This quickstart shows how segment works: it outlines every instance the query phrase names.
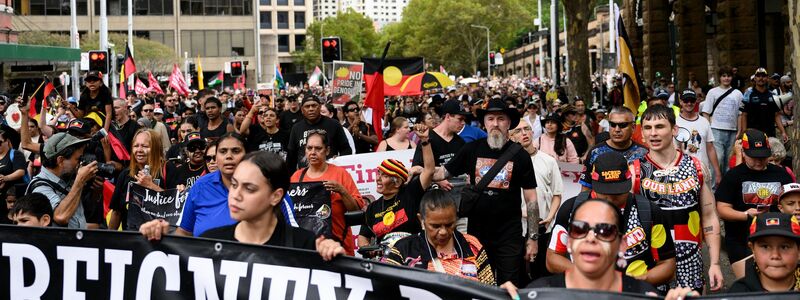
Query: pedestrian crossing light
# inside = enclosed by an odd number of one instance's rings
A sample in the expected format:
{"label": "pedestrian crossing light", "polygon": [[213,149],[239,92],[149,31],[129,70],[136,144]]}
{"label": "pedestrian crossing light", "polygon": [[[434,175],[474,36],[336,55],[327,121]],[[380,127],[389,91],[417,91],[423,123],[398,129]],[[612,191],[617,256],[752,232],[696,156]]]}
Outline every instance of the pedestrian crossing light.
{"label": "pedestrian crossing light", "polygon": [[341,39],[338,37],[329,37],[321,39],[322,51],[322,59],[324,63],[330,63],[336,60],[342,60],[342,54]]}
{"label": "pedestrian crossing light", "polygon": [[243,72],[242,71],[243,65],[241,61],[231,61],[230,64],[231,75],[232,77],[236,77],[241,76]]}
{"label": "pedestrian crossing light", "polygon": [[89,51],[89,71],[95,71],[100,72],[104,74],[108,73],[109,59],[107,51],[97,50]]}
{"label": "pedestrian crossing light", "polygon": [[489,64],[491,65],[495,65],[495,52],[493,51],[489,53]]}

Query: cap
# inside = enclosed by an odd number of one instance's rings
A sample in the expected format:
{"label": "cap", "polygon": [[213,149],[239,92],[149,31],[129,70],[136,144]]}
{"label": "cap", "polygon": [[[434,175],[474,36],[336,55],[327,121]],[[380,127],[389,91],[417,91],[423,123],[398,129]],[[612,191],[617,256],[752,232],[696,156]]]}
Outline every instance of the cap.
{"label": "cap", "polygon": [[694,90],[690,89],[685,89],[685,90],[681,92],[680,99],[683,100],[689,100],[687,99],[697,100],[697,95]]}
{"label": "cap", "polygon": [[485,115],[488,113],[497,112],[501,112],[507,115],[510,120],[510,128],[516,128],[520,121],[520,117],[518,109],[508,107],[504,101],[497,99],[491,99],[487,104],[486,109],[478,109],[477,112],[478,118],[481,123],[483,123]]}
{"label": "cap", "polygon": [[96,71],[91,71],[87,72],[84,78],[84,80],[93,79],[100,80],[104,77],[103,76],[102,72]]}
{"label": "cap", "polygon": [[[319,103],[317,104],[321,104],[321,102],[319,98],[313,95],[301,96],[303,95],[298,95],[298,98],[302,98],[301,103],[300,101],[301,106],[306,102],[313,101]],[[289,97],[290,100],[293,97]]]}
{"label": "cap", "polygon": [[397,177],[401,179],[405,182],[409,177],[408,171],[402,162],[398,160],[392,159],[386,159],[379,165],[378,169],[384,173],[388,174],[388,175]]}
{"label": "cap", "polygon": [[462,109],[460,104],[459,101],[450,99],[452,100],[446,100],[442,105],[442,112],[445,114],[449,114],[454,115],[458,114],[463,115],[469,115],[470,113]]}
{"label": "cap", "polygon": [[92,123],[95,121],[84,119],[72,119],[68,124],[67,132],[72,135],[76,136],[80,136],[80,137],[89,135],[91,132]]}
{"label": "cap", "polygon": [[104,124],[105,117],[104,114],[97,112],[90,112],[90,113],[86,115],[86,119],[89,119],[93,121],[97,124],[102,127]]}
{"label": "cap", "polygon": [[783,199],[784,197],[785,196],[794,193],[800,193],[800,183],[791,183],[783,185],[781,194],[779,199]]}
{"label": "cap", "polygon": [[757,75],[761,74],[766,75],[768,74],[765,68],[761,67],[759,68],[755,71],[754,75]]}
{"label": "cap", "polygon": [[137,119],[137,123],[141,125],[142,127],[151,128],[153,127],[153,124],[151,120],[145,117],[144,117]]}
{"label": "cap", "polygon": [[624,194],[630,192],[632,185],[632,175],[628,167],[627,159],[620,153],[615,151],[611,151],[600,155],[596,159],[592,167],[591,177],[592,183],[592,188],[595,192],[603,194],[612,195]]}
{"label": "cap", "polygon": [[70,103],[76,103],[77,105],[77,101],[76,98],[71,96],[72,97],[68,97],[67,101]]}
{"label": "cap", "polygon": [[667,91],[663,89],[658,89],[660,90],[657,90],[655,95],[657,98],[664,99],[668,99],[670,95]]}
{"label": "cap", "polygon": [[742,147],[744,154],[752,158],[766,158],[771,156],[771,148],[769,144],[768,138],[766,134],[758,130],[754,129],[747,129],[742,137]]}
{"label": "cap", "polygon": [[63,133],[57,133],[50,137],[45,143],[43,149],[43,153],[46,158],[54,158],[61,152],[65,149],[71,146],[83,143],[89,141],[89,139],[80,139],[70,134],[61,132]]}
{"label": "cap", "polygon": [[153,110],[154,114],[164,114],[164,112],[162,108],[158,107],[159,108],[156,108]]}
{"label": "cap", "polygon": [[781,75],[777,73],[774,73],[769,77],[774,80],[779,80],[781,77]]}
{"label": "cap", "polygon": [[451,86],[447,88],[448,93],[451,92],[453,92],[457,90],[455,86]]}
{"label": "cap", "polygon": [[485,101],[481,98],[477,98],[473,100],[470,103],[470,105],[482,105],[484,102]]}
{"label": "cap", "polygon": [[765,212],[753,218],[749,231],[750,234],[748,238],[749,241],[753,241],[759,237],[770,236],[782,236],[792,239],[796,241],[800,241],[800,224],[795,216],[778,212]]}
{"label": "cap", "polygon": [[199,132],[193,132],[188,134],[187,134],[185,138],[185,142],[187,146],[190,144],[196,143],[200,143],[204,145],[206,144],[205,138],[204,140]]}

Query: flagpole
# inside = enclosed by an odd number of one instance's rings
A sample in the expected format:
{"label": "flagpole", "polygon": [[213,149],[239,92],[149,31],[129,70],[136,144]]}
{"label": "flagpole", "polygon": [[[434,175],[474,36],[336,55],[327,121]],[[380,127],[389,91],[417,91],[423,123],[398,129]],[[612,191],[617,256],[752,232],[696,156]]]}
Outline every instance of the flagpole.
{"label": "flagpole", "polygon": [[[70,27],[70,48],[79,49],[79,41],[77,25],[77,7],[76,0],[70,0],[70,20],[71,18]],[[71,82],[72,90],[72,96],[79,99],[79,66],[80,62],[72,62],[71,70],[71,74],[72,78]]]}

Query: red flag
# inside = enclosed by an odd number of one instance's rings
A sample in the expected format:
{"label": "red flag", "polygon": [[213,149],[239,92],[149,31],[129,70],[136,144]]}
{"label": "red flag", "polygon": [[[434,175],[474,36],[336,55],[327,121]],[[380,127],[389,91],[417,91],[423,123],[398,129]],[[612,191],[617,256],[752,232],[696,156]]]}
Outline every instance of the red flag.
{"label": "red flag", "polygon": [[140,80],[137,77],[135,80],[135,90],[136,94],[141,95],[142,95],[146,94],[149,90],[147,86]]}
{"label": "red flag", "polygon": [[168,86],[172,88],[179,93],[187,97],[189,93],[189,89],[187,85],[184,77],[182,73],[177,64],[174,64],[172,73],[169,78],[169,82]]}
{"label": "red flag", "polygon": [[[385,113],[384,87],[385,89],[382,71],[385,65],[385,59],[389,49],[391,41],[386,46],[382,56],[377,64],[376,68],[372,68],[370,75],[372,76],[371,80],[367,81],[367,92],[365,100],[365,106],[372,109],[372,126],[374,129],[379,142],[383,139],[382,132],[382,119]],[[364,77],[366,78],[368,73],[367,73],[365,68]]]}
{"label": "red flag", "polygon": [[29,116],[33,118],[38,115],[43,107],[47,111],[48,103],[47,99],[55,90],[53,84],[48,79],[44,79],[44,80],[31,99],[29,110]]}
{"label": "red flag", "polygon": [[109,134],[107,135],[109,143],[116,156],[121,160],[126,161],[130,160],[130,155],[128,151],[125,147],[123,143],[113,134]]}
{"label": "red flag", "polygon": [[122,99],[126,99],[127,97],[127,87],[124,81],[121,81],[119,84],[119,92],[118,90],[119,98]]}
{"label": "red flag", "polygon": [[154,91],[158,94],[164,94],[163,90],[160,87],[159,83],[156,79],[151,72],[148,71],[148,78],[150,89],[150,91]]}
{"label": "red flag", "polygon": [[124,62],[124,75],[126,79],[136,72],[136,67],[135,62],[131,54],[130,49],[126,44],[126,50]]}

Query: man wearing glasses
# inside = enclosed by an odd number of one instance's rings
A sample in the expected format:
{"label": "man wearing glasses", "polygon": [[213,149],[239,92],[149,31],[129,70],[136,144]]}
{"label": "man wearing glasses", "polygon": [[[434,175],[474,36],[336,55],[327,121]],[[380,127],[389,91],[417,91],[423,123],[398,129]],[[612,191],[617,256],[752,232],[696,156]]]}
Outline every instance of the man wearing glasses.
{"label": "man wearing glasses", "polygon": [[631,139],[634,129],[634,113],[629,109],[623,106],[619,106],[612,109],[608,118],[609,130],[610,138],[606,141],[593,146],[586,154],[584,172],[581,176],[579,181],[582,186],[582,190],[585,191],[592,189],[592,181],[591,172],[592,166],[600,155],[609,152],[617,152],[623,155],[629,163],[635,160],[642,158],[648,152],[647,148],[635,142]]}
{"label": "man wearing glasses", "polygon": [[[633,175],[628,166],[627,158],[617,151],[609,151],[596,157],[595,163],[589,168],[588,176],[593,179],[592,190],[582,192],[577,196],[565,201],[558,210],[546,256],[547,271],[554,273],[562,273],[574,266],[570,259],[569,255],[592,255],[580,253],[569,253],[567,249],[567,240],[569,224],[574,208],[586,200],[597,198],[608,201],[619,209],[623,217],[618,227],[622,229],[624,250],[619,252],[616,268],[629,276],[657,286],[668,283],[675,273],[675,249],[673,241],[666,228],[662,210],[645,198],[631,193]],[[631,112],[631,123],[633,117]]]}
{"label": "man wearing glasses", "polygon": [[166,189],[177,188],[180,190],[187,190],[202,176],[208,173],[206,166],[205,156],[207,144],[205,140],[200,136],[199,132],[193,132],[186,135],[185,139],[185,156],[188,160],[175,163],[171,162],[167,164],[167,174],[176,174],[176,176],[169,176],[166,180]]}
{"label": "man wearing glasses", "polygon": [[361,121],[361,116],[360,109],[357,103],[353,101],[348,101],[344,106],[344,111],[346,115],[346,120],[343,126],[348,131],[351,133],[354,139],[355,148],[356,154],[365,153],[369,153],[373,151],[373,149],[378,143],[377,137],[371,125]]}

